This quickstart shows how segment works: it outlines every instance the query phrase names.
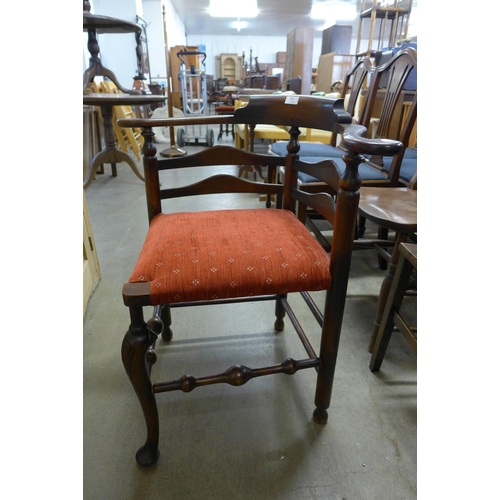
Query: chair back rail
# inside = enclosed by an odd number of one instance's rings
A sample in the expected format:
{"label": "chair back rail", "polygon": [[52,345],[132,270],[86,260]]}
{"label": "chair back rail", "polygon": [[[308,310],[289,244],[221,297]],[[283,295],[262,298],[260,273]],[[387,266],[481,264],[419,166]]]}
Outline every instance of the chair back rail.
{"label": "chair back rail", "polygon": [[263,183],[256,183],[239,178],[229,174],[219,174],[189,185],[181,187],[161,190],[160,195],[161,199],[168,199],[187,196],[211,194],[236,193],[273,194],[281,197],[283,193],[283,185],[279,184]]}
{"label": "chair back rail", "polygon": [[[351,117],[343,108],[343,99],[332,99],[313,96],[261,95],[250,97],[248,105],[236,109],[234,115],[207,115],[177,118],[145,119],[123,119],[118,121],[119,125],[125,127],[141,127],[144,138],[143,153],[149,220],[161,212],[161,200],[168,196],[168,191],[160,189],[159,171],[198,165],[213,165],[220,164],[221,154],[227,155],[231,164],[259,164],[272,167],[285,166],[285,180],[282,194],[284,199],[283,207],[295,212],[296,200],[291,197],[291,188],[297,188],[297,168],[291,168],[298,159],[300,128],[314,128],[338,132],[342,134],[347,157],[356,158],[361,154],[395,155],[401,150],[400,142],[381,139],[366,139],[366,127],[351,124]],[[199,124],[221,124],[219,123],[270,124],[289,127],[290,140],[286,157],[262,155],[226,146],[215,146],[196,154],[157,160],[153,128],[159,127],[180,126]],[[354,170],[347,168],[344,177],[344,183],[348,190],[353,183],[358,184],[357,166]],[[233,186],[240,190],[250,187],[234,181]],[[267,186],[262,193],[269,193]],[[363,159],[359,156],[357,164]],[[351,170],[357,172],[352,175]]]}
{"label": "chair back rail", "polygon": [[368,128],[370,119],[371,119],[378,93],[381,91],[380,86],[382,78],[387,79],[377,132],[380,137],[387,137],[391,123],[396,107],[398,101],[402,95],[405,84],[411,72],[417,65],[417,51],[412,48],[406,48],[397,53],[393,58],[383,65],[376,67],[370,80],[370,84],[364,106],[361,113],[360,124]]}
{"label": "chair back rail", "polygon": [[[373,74],[374,68],[370,59],[371,58],[365,57],[356,62],[356,64],[347,72],[344,85],[342,89],[341,98],[345,99],[348,92],[350,96],[345,110],[353,117],[355,112],[357,102],[360,97],[362,89],[368,87],[370,76]],[[337,147],[337,133],[333,132],[331,137],[330,146]]]}

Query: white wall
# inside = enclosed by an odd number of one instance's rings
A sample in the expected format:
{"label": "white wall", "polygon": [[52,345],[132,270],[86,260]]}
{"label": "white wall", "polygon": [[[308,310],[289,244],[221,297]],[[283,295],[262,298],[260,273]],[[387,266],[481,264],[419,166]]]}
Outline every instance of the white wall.
{"label": "white wall", "polygon": [[[164,33],[162,15],[162,4],[165,4],[168,43],[169,47],[177,45],[191,45],[205,47],[207,57],[205,62],[207,74],[216,76],[216,57],[222,53],[235,53],[241,56],[244,50],[247,62],[250,55],[250,47],[252,47],[252,57],[258,57],[259,63],[276,63],[276,53],[286,51],[286,36],[278,37],[200,35],[191,35],[185,36],[183,24],[169,0],[143,0],[144,18],[151,25],[147,27],[147,31],[149,46],[151,76],[153,80],[165,79]],[[321,50],[321,38],[315,38],[314,43],[313,61],[317,64]]]}
{"label": "white wall", "polygon": [[[276,63],[276,52],[286,52],[287,36],[278,37],[266,36],[237,36],[201,35],[187,35],[187,41],[188,45],[205,45],[205,49],[207,54],[206,65],[206,73],[216,76],[216,57],[222,53],[235,53],[241,56],[245,52],[245,61],[249,61],[250,53],[250,48],[252,48],[252,58],[258,57],[258,63]],[[322,42],[321,38],[314,38],[313,60],[316,66],[321,52],[321,46]]]}

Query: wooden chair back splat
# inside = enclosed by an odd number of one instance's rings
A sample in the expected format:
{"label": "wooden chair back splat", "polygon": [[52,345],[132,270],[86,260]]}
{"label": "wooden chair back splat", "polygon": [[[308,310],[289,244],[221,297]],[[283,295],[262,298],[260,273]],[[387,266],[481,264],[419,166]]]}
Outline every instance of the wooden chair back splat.
{"label": "wooden chair back splat", "polygon": [[[160,119],[119,119],[119,126],[141,128],[144,139],[143,153],[149,229],[136,265],[122,291],[124,303],[129,309],[130,326],[122,342],[122,360],[144,414],[147,432],[146,442],[137,452],[136,459],[142,466],[149,466],[158,459],[159,425],[156,394],[176,390],[189,392],[198,387],[220,383],[239,386],[256,377],[280,373],[292,374],[313,367],[317,372],[313,419],[317,424],[325,424],[327,420],[340,337],[356,221],[360,184],[358,167],[364,153],[395,155],[402,149],[400,142],[366,139],[364,127],[350,124],[350,116],[343,110],[342,101],[310,96],[301,96],[264,95],[251,97],[247,106],[236,109],[234,114]],[[184,375],[171,381],[153,382],[151,377],[152,367],[157,357],[155,347],[158,337],[173,342],[171,309],[181,307],[262,300],[275,301],[275,331],[283,331],[288,316],[306,351],[306,357],[253,368],[237,364],[215,375],[201,376]],[[224,145],[205,149],[195,154],[158,160],[152,128],[196,124],[222,124],[227,123],[285,125],[290,135],[287,157],[279,157],[255,153]],[[347,166],[343,175],[331,160],[323,160],[317,164],[307,164],[298,160],[300,128],[313,127],[342,133],[348,150],[344,158]],[[294,214],[297,202],[309,205],[329,220],[334,228],[331,254],[327,253]],[[218,209],[215,205],[223,192],[260,193],[275,197],[275,207]],[[312,311],[321,331],[319,346],[313,346],[297,319],[287,298],[292,293],[299,293]],[[254,182],[238,178],[235,171],[240,164],[258,165],[271,170],[284,167],[285,183]],[[162,201],[195,195],[209,196],[210,210],[162,213]],[[304,193],[297,184],[297,175],[302,171],[315,175],[337,193],[335,200],[327,193]],[[192,169],[200,173],[200,180],[183,187],[171,187],[159,177],[162,171]],[[313,301],[310,291],[324,291],[324,306],[320,308]],[[153,317],[145,322],[143,306],[153,306]],[[218,174],[211,178],[203,174],[216,165]],[[226,166],[229,173],[220,173]]]}

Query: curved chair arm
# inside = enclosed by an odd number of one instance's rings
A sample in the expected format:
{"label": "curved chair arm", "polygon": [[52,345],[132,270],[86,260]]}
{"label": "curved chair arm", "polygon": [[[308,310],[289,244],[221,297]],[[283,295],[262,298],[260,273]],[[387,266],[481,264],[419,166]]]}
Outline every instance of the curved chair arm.
{"label": "curved chair arm", "polygon": [[364,126],[353,124],[348,125],[343,125],[344,130],[342,134],[342,142],[347,149],[362,154],[392,156],[399,154],[403,148],[403,144],[399,141],[388,139],[379,139],[375,138],[371,139],[365,137],[367,130]]}

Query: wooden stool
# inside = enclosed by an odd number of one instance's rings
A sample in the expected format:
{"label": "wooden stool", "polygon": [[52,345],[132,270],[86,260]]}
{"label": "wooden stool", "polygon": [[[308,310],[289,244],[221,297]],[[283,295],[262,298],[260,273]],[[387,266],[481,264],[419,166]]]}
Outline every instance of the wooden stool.
{"label": "wooden stool", "polygon": [[[215,107],[216,114],[221,115],[233,115],[234,113],[235,107],[231,105],[223,105]],[[218,140],[221,140],[224,132],[224,124],[220,124],[220,129],[218,137]],[[231,130],[233,141],[235,136],[234,131],[234,124],[231,124]],[[225,124],[225,132],[227,137],[229,135],[229,131],[228,124]]]}
{"label": "wooden stool", "polygon": [[370,369],[373,373],[379,371],[383,359],[395,325],[397,326],[408,342],[413,351],[417,353],[417,341],[412,329],[400,314],[400,309],[414,269],[417,269],[417,244],[401,243],[399,246],[400,255],[396,271],[387,300],[378,332],[375,341],[370,363]]}

